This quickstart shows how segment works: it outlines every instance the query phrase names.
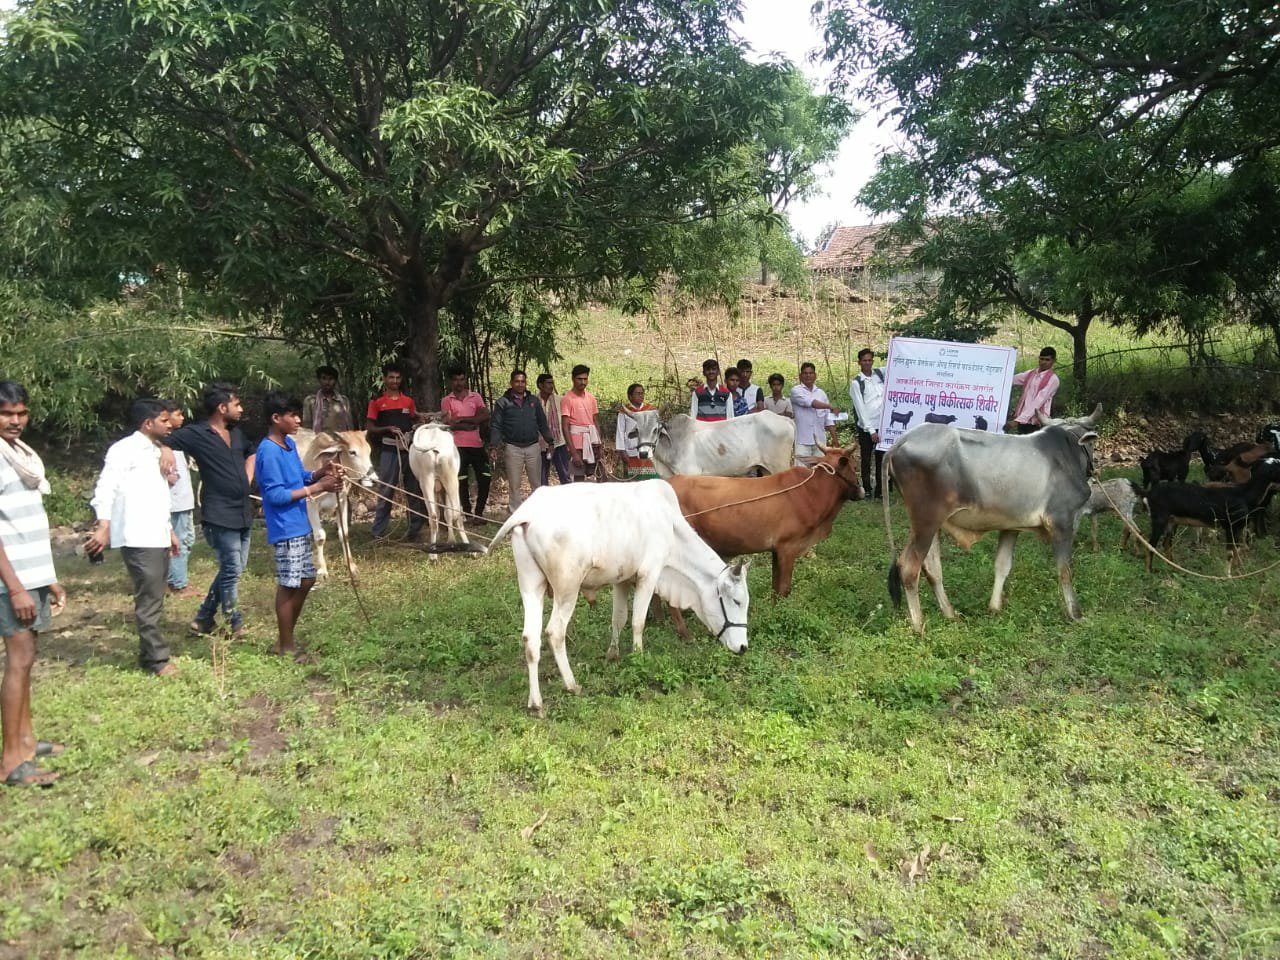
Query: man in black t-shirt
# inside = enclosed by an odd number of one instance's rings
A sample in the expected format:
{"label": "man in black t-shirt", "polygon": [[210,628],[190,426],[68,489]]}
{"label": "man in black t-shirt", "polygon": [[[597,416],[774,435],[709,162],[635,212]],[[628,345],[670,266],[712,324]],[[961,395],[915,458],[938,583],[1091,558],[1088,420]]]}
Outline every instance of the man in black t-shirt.
{"label": "man in black t-shirt", "polygon": [[224,383],[213,383],[205,389],[201,400],[208,419],[171,432],[164,443],[195,458],[201,474],[201,517],[204,536],[217,557],[219,570],[191,624],[192,632],[208,635],[214,628],[217,614],[220,608],[226,623],[237,637],[243,633],[243,619],[238,604],[238,583],[247,563],[250,531],[253,515],[249,492],[253,476],[254,454],[238,424],[242,415],[242,406],[235,387]]}

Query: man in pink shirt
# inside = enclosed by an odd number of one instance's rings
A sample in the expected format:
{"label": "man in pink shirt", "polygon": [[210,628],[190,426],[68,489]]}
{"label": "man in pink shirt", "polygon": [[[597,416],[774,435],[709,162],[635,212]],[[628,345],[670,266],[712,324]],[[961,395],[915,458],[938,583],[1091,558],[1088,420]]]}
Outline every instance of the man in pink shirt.
{"label": "man in pink shirt", "polygon": [[1059,378],[1052,372],[1056,359],[1056,351],[1052,346],[1046,346],[1040,351],[1038,369],[1025,371],[1013,376],[1013,385],[1023,387],[1013,418],[1017,434],[1029,434],[1039,430],[1042,420],[1050,419],[1052,402],[1060,384]]}
{"label": "man in pink shirt", "polygon": [[460,455],[459,495],[461,507],[466,515],[472,513],[468,479],[468,468],[474,469],[477,485],[474,516],[467,516],[465,522],[472,524],[481,522],[487,503],[491,481],[490,461],[485,452],[481,431],[488,422],[490,414],[481,395],[469,389],[467,373],[458,367],[447,372],[451,391],[441,400],[441,410],[448,425],[452,428],[454,440]]}
{"label": "man in pink shirt", "polygon": [[596,464],[602,455],[602,444],[598,416],[598,405],[595,397],[587,391],[590,369],[587,365],[579,364],[572,369],[573,388],[561,398],[561,411],[563,434],[567,439],[571,458],[571,471],[574,482],[579,482],[596,473]]}

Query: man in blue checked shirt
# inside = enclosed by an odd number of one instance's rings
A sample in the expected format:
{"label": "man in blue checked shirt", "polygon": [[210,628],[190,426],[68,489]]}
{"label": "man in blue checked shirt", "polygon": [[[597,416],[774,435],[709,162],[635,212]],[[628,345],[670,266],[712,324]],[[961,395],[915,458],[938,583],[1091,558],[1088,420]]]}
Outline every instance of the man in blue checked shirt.
{"label": "man in blue checked shirt", "polygon": [[268,534],[268,543],[272,546],[277,570],[276,613],[279,639],[270,652],[293,657],[297,662],[307,662],[306,654],[295,644],[294,631],[306,598],[315,581],[312,536],[306,506],[307,497],[335,491],[341,480],[335,473],[336,463],[329,464],[315,473],[305,470],[292,437],[300,428],[302,404],[279,390],[267,394],[264,403],[264,413],[270,424],[269,432],[257,447],[256,472]]}

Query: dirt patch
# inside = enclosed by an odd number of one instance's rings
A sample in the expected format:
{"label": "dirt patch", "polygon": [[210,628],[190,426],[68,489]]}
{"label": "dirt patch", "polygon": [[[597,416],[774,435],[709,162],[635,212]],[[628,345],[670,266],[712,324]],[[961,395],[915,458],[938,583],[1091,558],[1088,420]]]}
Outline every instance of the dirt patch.
{"label": "dirt patch", "polygon": [[238,723],[234,729],[237,737],[249,739],[250,745],[248,759],[260,762],[285,749],[287,745],[287,735],[279,729],[280,708],[266,697],[264,693],[259,692],[243,701],[239,706],[252,711],[252,715]]}
{"label": "dirt patch", "polygon": [[314,849],[330,845],[336,836],[342,824],[342,818],[332,815],[321,818],[312,824],[301,826],[283,837],[280,842],[284,848],[295,851]]}
{"label": "dirt patch", "polygon": [[258,872],[258,862],[256,856],[250,851],[235,847],[226,849],[219,859],[222,866],[232,873],[240,877],[252,877]]}

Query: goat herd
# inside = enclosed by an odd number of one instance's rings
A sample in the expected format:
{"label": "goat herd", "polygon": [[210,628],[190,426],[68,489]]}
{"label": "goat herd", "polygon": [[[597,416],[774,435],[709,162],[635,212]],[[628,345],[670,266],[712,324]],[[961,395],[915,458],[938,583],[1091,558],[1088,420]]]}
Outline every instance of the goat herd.
{"label": "goat herd", "polygon": [[[1260,429],[1254,441],[1242,441],[1223,448],[1214,447],[1201,431],[1190,432],[1179,451],[1154,451],[1141,459],[1142,489],[1136,491],[1145,501],[1151,516],[1151,545],[1163,544],[1167,554],[1174,528],[1179,525],[1221,528],[1226,537],[1228,549],[1228,573],[1250,526],[1256,534],[1265,533],[1265,516],[1276,486],[1280,486],[1280,424],[1270,422]],[[1193,454],[1200,455],[1207,480],[1202,484],[1186,483]],[[1151,552],[1147,554],[1147,569],[1151,567]]]}

